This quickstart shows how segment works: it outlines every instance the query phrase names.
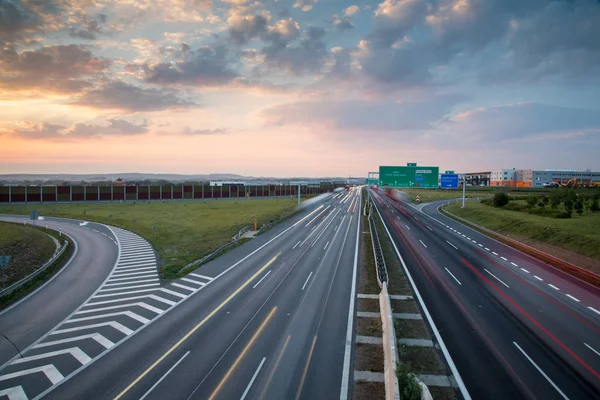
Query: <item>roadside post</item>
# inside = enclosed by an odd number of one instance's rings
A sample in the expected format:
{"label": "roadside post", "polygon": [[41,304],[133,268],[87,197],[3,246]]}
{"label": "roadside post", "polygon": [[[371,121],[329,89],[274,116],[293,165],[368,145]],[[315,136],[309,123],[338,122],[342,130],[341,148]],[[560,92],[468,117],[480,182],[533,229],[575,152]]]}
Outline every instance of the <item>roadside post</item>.
{"label": "roadside post", "polygon": [[6,287],[5,286],[5,282],[6,278],[5,273],[5,268],[8,264],[11,259],[12,256],[0,256],[0,265],[2,272],[2,288]]}
{"label": "roadside post", "polygon": [[465,208],[465,203],[466,185],[466,176],[463,176],[463,181],[462,179],[463,187],[462,205],[461,209],[462,208]]}

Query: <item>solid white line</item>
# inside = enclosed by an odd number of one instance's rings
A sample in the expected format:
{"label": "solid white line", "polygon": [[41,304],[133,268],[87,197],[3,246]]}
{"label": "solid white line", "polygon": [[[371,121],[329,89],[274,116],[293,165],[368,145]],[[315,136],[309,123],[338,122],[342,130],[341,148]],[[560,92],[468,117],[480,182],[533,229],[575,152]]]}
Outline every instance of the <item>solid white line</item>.
{"label": "solid white line", "polygon": [[523,268],[519,268],[526,273],[531,273],[529,271]]}
{"label": "solid white line", "polygon": [[587,307],[587,308],[596,313],[600,315],[600,311],[599,311],[594,308],[590,306]]}
{"label": "solid white line", "polygon": [[[453,360],[450,355],[443,339],[433,320],[413,279],[411,274],[406,265],[386,225],[383,224],[387,234],[403,267],[405,274],[408,278],[414,293],[417,298],[426,317],[433,331],[442,352],[455,379],[464,400],[471,400],[471,397]],[[351,348],[352,343],[351,320],[352,313],[349,317],[349,323],[348,334],[346,340],[346,344],[347,348]],[[382,221],[383,221],[381,214],[376,206],[376,210]],[[357,249],[358,247],[358,232],[357,234]],[[354,276],[353,282],[355,282],[357,276]],[[343,399],[347,399],[347,392],[346,394]],[[355,263],[358,255],[356,253]],[[351,313],[355,312],[352,308]],[[352,295],[352,300],[354,299],[354,295]],[[349,367],[349,359],[348,361],[348,369]],[[354,294],[354,287],[352,292]]]}
{"label": "solid white line", "polygon": [[252,385],[260,371],[263,365],[266,360],[266,357],[264,357],[259,365],[251,379],[242,396],[240,399],[240,400],[244,400],[246,397]]}
{"label": "solid white line", "polygon": [[6,380],[23,376],[39,372],[43,372],[53,385],[54,385],[61,381],[65,377],[54,367],[55,366],[51,364],[15,372],[10,374],[0,375],[0,381]]}
{"label": "solid white line", "polygon": [[518,265],[516,263],[512,262],[510,262],[510,264],[516,267],[518,267]]}
{"label": "solid white line", "polygon": [[513,343],[519,350],[530,362],[544,377],[552,386],[564,399],[568,400],[568,398],[558,387],[545,373],[525,352],[517,343],[513,341]]}
{"label": "solid white line", "polygon": [[325,250],[326,250],[329,244],[329,241],[328,241],[325,246],[324,249]]}
{"label": "solid white line", "polygon": [[[353,347],[353,339],[352,341],[354,326],[353,322],[354,320],[356,287],[358,260],[359,243],[360,235],[360,224],[361,218],[357,218],[357,230],[355,246],[355,251],[351,289],[350,294],[349,307],[347,323],[347,328],[345,345],[343,366],[342,377],[342,381],[340,389],[340,400],[347,400],[349,393],[350,367],[351,355]],[[360,206],[362,203],[362,195],[359,201]]]}
{"label": "solid white line", "polygon": [[202,286],[206,285],[206,283],[187,278],[183,277],[185,278],[181,278],[182,281],[185,281],[194,284]]}
{"label": "solid white line", "polygon": [[497,256],[498,256],[498,253],[494,252],[491,253],[493,254]]}
{"label": "solid white line", "polygon": [[210,281],[211,281],[215,278],[213,278],[203,275],[195,273],[191,273],[187,274],[189,275],[201,278],[206,279]]}
{"label": "solid white line", "polygon": [[25,357],[14,360],[11,365],[32,361],[40,360],[46,358],[64,354],[70,354],[82,365],[86,364],[91,361],[91,358],[80,349],[77,347],[73,347],[40,354],[32,356]]}
{"label": "solid white line", "polygon": [[164,379],[179,365],[190,352],[191,351],[187,351],[163,376],[139,399],[141,400],[145,399]]}
{"label": "solid white line", "polygon": [[174,291],[165,288],[161,288],[157,290],[159,290],[164,292],[175,296],[184,299],[188,296],[183,294],[182,294],[178,292]]}
{"label": "solid white line", "polygon": [[500,258],[504,260],[504,261],[508,261],[507,258],[506,258],[502,256]]}
{"label": "solid white line", "polygon": [[543,281],[543,279],[535,275],[534,274],[534,278],[535,278],[540,281]]}
{"label": "solid white line", "polygon": [[295,249],[301,242],[302,241],[298,241],[293,247],[292,249]]}
{"label": "solid white line", "polygon": [[[146,275],[139,275],[130,277],[120,278],[112,278],[107,282],[114,283],[112,282],[128,281],[140,279],[153,278],[157,278],[157,274],[149,272],[148,271]],[[127,282],[130,283],[134,283],[132,282]]]}
{"label": "solid white line", "polygon": [[[118,282],[116,283],[108,283],[103,286],[106,287],[112,287],[122,285],[127,285],[132,283],[134,282]],[[152,278],[141,280],[136,280],[135,283],[141,283],[156,282],[158,281],[158,277],[154,277],[154,275]]]}
{"label": "solid white line", "polygon": [[587,347],[599,356],[600,356],[600,352],[597,351],[592,347],[586,343],[584,341],[584,345]]}
{"label": "solid white line", "polygon": [[91,316],[71,319],[65,322],[65,324],[70,323],[74,323],[86,321],[95,319],[118,316],[121,315],[127,316],[140,322],[143,324],[149,323],[148,319],[137,314],[131,311],[121,311],[117,312]]}
{"label": "solid white line", "polygon": [[496,276],[486,269],[484,267],[484,269],[487,273],[493,277],[501,283],[508,288],[510,288],[510,287]]}
{"label": "solid white line", "polygon": [[151,262],[153,263],[134,264],[126,266],[120,266],[115,269],[115,272],[125,272],[129,271],[141,270],[156,269],[156,262]]}
{"label": "solid white line", "polygon": [[16,386],[1,390],[0,391],[0,396],[7,396],[9,400],[28,400],[28,398],[21,385],[18,386]]}
{"label": "solid white line", "polygon": [[422,240],[419,239],[419,241],[426,249],[427,247]]}
{"label": "solid white line", "polygon": [[31,348],[38,348],[45,347],[77,341],[82,340],[88,339],[92,339],[107,349],[115,345],[114,343],[102,335],[98,333],[89,334],[78,336],[68,338],[54,341],[39,343]]}
{"label": "solid white line", "polygon": [[408,230],[410,230],[410,227],[407,225],[405,225]]}
{"label": "solid white line", "polygon": [[428,229],[433,232],[433,229],[431,227],[427,226],[426,225],[427,229]]}
{"label": "solid white line", "polygon": [[556,290],[561,290],[559,288],[551,284],[548,284],[549,286]]}
{"label": "solid white line", "polygon": [[303,285],[301,290],[303,291],[305,288],[309,280],[312,275],[313,271],[311,271],[304,284],[305,285]]}
{"label": "solid white line", "polygon": [[458,248],[450,242],[448,241],[446,241],[447,243],[457,250],[458,250]]}
{"label": "solid white line", "polygon": [[96,302],[89,302],[84,305],[84,307],[90,307],[98,305],[106,304],[110,304],[118,302],[149,298],[157,301],[162,302],[170,306],[177,304],[175,302],[153,294],[149,294],[151,295],[146,295],[136,296],[118,299],[108,300]]}
{"label": "solid white line", "polygon": [[111,279],[113,278],[117,278],[121,277],[138,275],[145,274],[149,273],[146,271],[142,271],[144,272],[132,272],[116,274],[111,275]]}
{"label": "solid white line", "polygon": [[316,216],[309,222],[304,226],[307,227],[322,214],[329,208],[330,208],[330,205],[329,205],[324,209]]}
{"label": "solid white line", "polygon": [[74,332],[94,328],[105,326],[110,326],[126,335],[130,335],[133,331],[118,322],[114,321],[110,321],[108,322],[104,322],[96,324],[88,325],[78,327],[56,330],[51,333],[51,335],[72,332]]}
{"label": "solid white line", "polygon": [[271,269],[252,287],[255,288],[271,273]]}
{"label": "solid white line", "polygon": [[185,285],[174,282],[175,283],[171,283],[171,285],[177,287],[194,292],[197,289]]}
{"label": "solid white line", "polygon": [[106,311],[120,308],[129,307],[133,307],[137,306],[141,307],[158,314],[162,314],[163,310],[143,302],[138,302],[134,303],[128,303],[111,306],[104,307],[84,310],[76,312],[76,315],[81,314],[86,314],[95,312]]}
{"label": "solid white line", "polygon": [[580,300],[576,298],[569,294],[565,294],[566,296],[577,302],[580,302]]}
{"label": "solid white line", "polygon": [[[148,289],[144,289],[132,291],[121,293],[122,292],[114,293],[102,294],[93,296],[93,299],[100,298],[128,295],[133,294],[139,293],[154,292],[158,290],[166,290],[168,289],[160,288],[152,288]],[[183,298],[188,297],[183,295],[182,294]]]}
{"label": "solid white line", "polygon": [[[106,289],[102,289],[97,293],[101,293],[104,294],[104,292],[114,292],[123,290],[136,289],[150,287],[156,286],[160,286],[160,284],[158,283],[148,283],[150,284],[135,285],[131,286],[112,288]],[[133,282],[131,283],[136,283],[134,282]]]}
{"label": "solid white line", "polygon": [[462,283],[452,274],[448,268],[445,268],[446,270],[454,279],[459,285],[462,285]]}

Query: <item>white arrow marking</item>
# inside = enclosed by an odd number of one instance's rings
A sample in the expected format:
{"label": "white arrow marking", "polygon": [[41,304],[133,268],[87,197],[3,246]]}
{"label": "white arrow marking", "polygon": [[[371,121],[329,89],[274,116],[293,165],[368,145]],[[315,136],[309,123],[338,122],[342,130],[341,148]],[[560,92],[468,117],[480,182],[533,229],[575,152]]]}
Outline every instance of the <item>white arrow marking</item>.
{"label": "white arrow marking", "polygon": [[86,221],[81,223],[80,222],[79,226],[84,226],[88,224],[88,222]]}

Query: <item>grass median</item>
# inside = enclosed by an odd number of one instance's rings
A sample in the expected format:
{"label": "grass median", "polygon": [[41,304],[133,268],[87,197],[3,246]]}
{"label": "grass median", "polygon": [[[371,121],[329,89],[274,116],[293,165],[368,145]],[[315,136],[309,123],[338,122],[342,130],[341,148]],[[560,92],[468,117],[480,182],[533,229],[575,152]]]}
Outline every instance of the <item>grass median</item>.
{"label": "grass median", "polygon": [[456,203],[445,207],[451,213],[479,225],[518,240],[528,240],[547,244],[573,252],[600,262],[600,213],[585,212],[582,216],[575,215],[571,218],[565,219],[559,219],[536,215],[518,211],[514,211],[498,208],[475,202],[470,202],[464,210]]}
{"label": "grass median", "polygon": [[277,198],[279,199],[204,201],[153,202],[48,204],[7,206],[0,207],[0,213],[13,214],[29,214],[30,209],[37,209],[40,215],[54,217],[61,217],[85,220],[108,224],[132,231],[149,240],[160,256],[161,276],[167,279],[176,277],[182,267],[212,252],[231,240],[234,235],[242,228],[253,224],[256,216],[258,227],[272,222],[293,212],[296,208],[297,202],[296,198]]}
{"label": "grass median", "polygon": [[[401,189],[401,191],[406,192],[411,203],[416,203],[416,196],[420,196],[420,203],[444,200],[448,200],[462,198],[462,190],[458,189]],[[496,192],[488,190],[472,190],[471,188],[467,188],[466,194],[466,198],[480,198],[491,197]]]}

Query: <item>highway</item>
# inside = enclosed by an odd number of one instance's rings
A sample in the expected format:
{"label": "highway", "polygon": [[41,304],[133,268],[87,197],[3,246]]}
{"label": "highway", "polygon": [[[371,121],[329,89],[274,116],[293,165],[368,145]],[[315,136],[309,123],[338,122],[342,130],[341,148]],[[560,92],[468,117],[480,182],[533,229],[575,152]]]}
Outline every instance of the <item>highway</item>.
{"label": "highway", "polygon": [[[48,389],[33,388],[27,395],[49,398],[197,399],[262,398],[322,399],[347,398],[353,385],[351,363],[354,320],[354,305],[360,226],[361,201],[359,190],[337,195],[316,205],[188,275],[193,281],[204,275],[209,282],[114,346]],[[103,308],[98,310],[96,322],[111,320],[114,316]],[[112,308],[132,301],[125,298],[110,304]],[[148,312],[137,307],[134,312],[147,317]],[[180,279],[176,283],[180,286],[192,285]],[[147,305],[156,305],[155,299],[148,299]],[[119,295],[128,296],[126,289]]]}
{"label": "highway", "polygon": [[404,202],[393,200],[378,190],[371,190],[372,197],[406,268],[410,273],[472,398],[481,399],[587,399],[600,398],[600,292],[597,288],[570,276],[440,214],[437,209],[441,202],[426,206],[420,211]]}
{"label": "highway", "polygon": [[[113,268],[117,259],[118,251],[112,232],[102,225],[93,223],[86,223],[87,230],[82,228],[77,221],[54,219],[36,221],[38,226],[46,226],[63,232],[73,238],[78,250],[69,265],[51,281],[33,295],[26,297],[23,301],[0,312],[0,366],[18,354],[11,341],[22,351],[64,319],[87,299],[101,284]],[[23,217],[9,216],[0,216],[2,221],[23,223]]]}

